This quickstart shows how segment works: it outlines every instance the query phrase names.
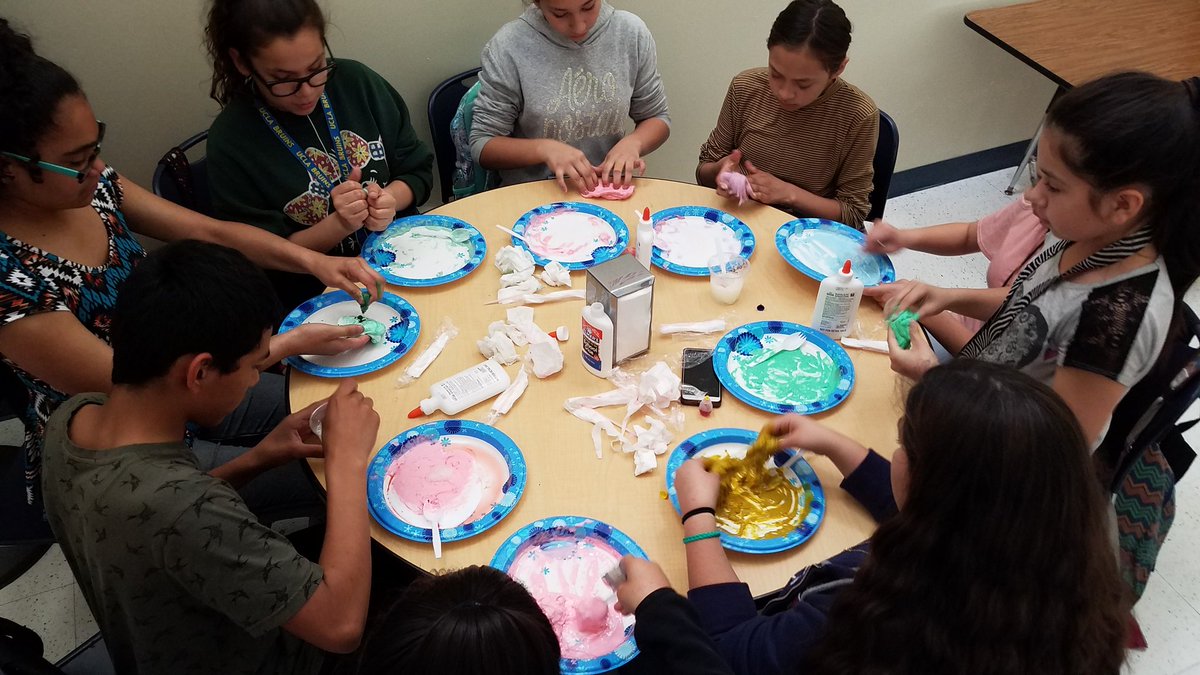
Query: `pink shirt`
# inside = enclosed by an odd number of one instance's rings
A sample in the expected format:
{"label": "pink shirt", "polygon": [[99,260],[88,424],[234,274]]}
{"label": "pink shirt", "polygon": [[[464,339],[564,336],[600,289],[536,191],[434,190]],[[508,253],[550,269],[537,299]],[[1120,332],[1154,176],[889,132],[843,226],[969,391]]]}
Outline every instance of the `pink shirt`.
{"label": "pink shirt", "polygon": [[[977,223],[977,240],[981,252],[989,261],[986,277],[988,289],[1007,286],[1028,261],[1043,245],[1047,231],[1033,212],[1029,203],[1023,196],[1002,209],[980,219]],[[969,317],[960,317],[963,323],[975,332],[985,323]]]}

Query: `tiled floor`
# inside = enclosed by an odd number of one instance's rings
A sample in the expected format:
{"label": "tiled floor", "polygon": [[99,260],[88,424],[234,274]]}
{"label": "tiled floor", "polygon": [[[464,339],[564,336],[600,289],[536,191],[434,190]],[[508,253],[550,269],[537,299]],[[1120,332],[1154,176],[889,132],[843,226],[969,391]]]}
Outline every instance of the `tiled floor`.
{"label": "tiled floor", "polygon": [[[1130,656],[1128,672],[1134,675],[1167,675],[1200,674],[1200,567],[1194,563],[1200,551],[1200,478],[1191,475],[1179,485],[1177,517],[1148,588],[1136,611],[1151,648]],[[34,568],[14,584],[0,590],[0,615],[33,628],[44,638],[49,659],[59,658],[97,629],[59,549],[55,546]],[[886,218],[899,228],[978,218],[1003,206],[1012,198],[1002,194],[1011,173],[1008,169],[890,200]],[[899,275],[942,285],[983,286],[985,263],[981,256],[950,259],[909,252],[894,256]],[[0,424],[0,443],[11,442],[12,426]],[[1200,307],[1200,292],[1189,293],[1188,300],[1193,307]],[[1188,439],[1200,448],[1200,425]]]}

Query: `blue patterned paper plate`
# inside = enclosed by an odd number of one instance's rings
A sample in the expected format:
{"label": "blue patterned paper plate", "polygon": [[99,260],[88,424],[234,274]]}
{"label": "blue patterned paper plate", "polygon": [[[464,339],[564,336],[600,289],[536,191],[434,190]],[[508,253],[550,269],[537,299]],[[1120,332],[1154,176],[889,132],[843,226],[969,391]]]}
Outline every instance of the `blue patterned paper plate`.
{"label": "blue patterned paper plate", "polygon": [[[853,365],[846,351],[837,343],[814,329],[796,323],[776,321],[762,321],[748,324],[735,328],[721,338],[714,350],[713,363],[718,378],[727,391],[744,403],[768,412],[781,414],[786,413],[813,414],[826,411],[845,401],[854,385],[855,376]],[[799,403],[788,403],[770,399],[747,389],[733,377],[729,365],[731,358],[752,356],[763,348],[764,338],[769,335],[780,336],[790,335],[798,332],[804,334],[809,345],[825,353],[838,369],[836,386],[820,399]]]}
{"label": "blue patterned paper plate", "polygon": [[[577,516],[555,516],[538,520],[519,529],[500,546],[489,565],[509,574],[520,556],[533,547],[549,550],[598,543],[613,549],[618,556],[631,555],[646,559],[646,554],[631,538],[610,525],[594,519]],[[625,639],[618,647],[608,654],[589,660],[562,658],[561,671],[565,674],[590,674],[608,672],[630,661],[639,653],[633,634],[633,623],[625,628]],[[524,580],[514,577],[524,584]]]}
{"label": "blue patterned paper plate", "polygon": [[432,543],[432,529],[411,524],[403,519],[387,502],[388,481],[387,472],[390,466],[410,448],[412,441],[424,438],[464,437],[469,444],[473,440],[480,441],[500,455],[507,465],[510,475],[502,487],[500,499],[489,512],[478,519],[452,528],[441,528],[442,542],[451,542],[469,538],[494,526],[514,509],[523,492],[526,483],[527,469],[523,455],[511,438],[494,427],[469,420],[440,420],[412,428],[391,439],[375,456],[368,468],[368,501],[371,512],[381,525],[398,536],[415,542]]}
{"label": "blue patterned paper plate", "polygon": [[[714,208],[697,206],[680,206],[665,209],[652,215],[652,222],[656,225],[663,220],[680,217],[698,217],[710,222],[723,224],[741,241],[739,255],[749,260],[755,248],[756,242],[754,233],[743,221],[728,213]],[[652,264],[670,272],[686,276],[709,276],[708,266],[688,266],[667,260],[659,247],[655,246],[652,251],[651,260]]]}
{"label": "blue patterned paper plate", "polygon": [[[865,287],[869,287],[896,282],[896,275],[892,261],[887,255],[867,253],[861,249],[866,242],[866,236],[861,232],[844,224],[826,219],[806,218],[787,222],[778,229],[775,239],[777,248],[785,260],[800,272],[817,281],[824,280],[829,272],[816,269],[802,261],[788,244],[789,237],[794,234],[802,235],[806,231],[832,234],[844,239],[849,247],[841,252],[844,256],[836,256],[842,260],[851,259],[855,274]],[[840,268],[841,262],[829,263]],[[868,267],[872,269],[867,273],[861,272]]]}
{"label": "blue patterned paper plate", "polygon": [[[398,360],[414,346],[420,333],[420,321],[416,310],[405,299],[390,293],[384,293],[383,298],[369,306],[366,316],[386,325],[386,341],[378,345],[369,344],[353,351],[333,356],[291,356],[285,362],[302,372],[323,377],[353,377],[379,370]],[[340,289],[306,301],[286,316],[278,332],[285,333],[306,322],[336,324],[340,317],[360,313],[359,302]]]}
{"label": "blue patterned paper plate", "polygon": [[[537,207],[521,216],[512,227],[514,232],[524,235],[533,218],[558,212],[578,212],[598,217],[611,226],[616,236],[616,240],[614,244],[593,249],[589,260],[570,262],[558,261],[569,270],[582,270],[618,257],[628,248],[630,240],[629,230],[624,221],[611,211],[602,207],[582,202],[556,202]],[[532,250],[526,242],[513,237],[513,245],[529,251],[537,265],[544,266],[555,259],[545,257]]]}
{"label": "blue patterned paper plate", "polygon": [[[796,529],[782,537],[763,539],[753,539],[736,536],[722,530],[719,535],[723,547],[730,550],[756,554],[775,553],[793,548],[808,540],[816,531],[823,519],[825,512],[825,497],[819,479],[811,465],[802,457],[785,471],[785,476],[791,484],[803,488],[808,499],[809,512]],[[698,455],[709,455],[708,449],[725,444],[735,444],[748,447],[757,437],[757,433],[749,430],[730,428],[718,428],[699,433],[688,438],[673,450],[669,458],[666,471],[667,494],[676,511],[681,512],[675,486],[675,474],[684,462]],[[788,449],[778,452],[774,457],[776,466],[780,466],[799,450]]]}
{"label": "blue patterned paper plate", "polygon": [[[396,219],[384,231],[371,233],[366,240],[361,255],[373,269],[377,271],[391,284],[406,287],[429,287],[449,283],[464,277],[479,267],[486,255],[486,243],[481,233],[470,224],[458,219],[439,215],[425,214]],[[399,262],[395,253],[386,246],[386,242],[416,226],[439,227],[454,231],[466,230],[471,236],[465,243],[465,250],[458,253],[456,257],[462,266],[433,276],[406,276],[406,270],[412,273],[412,264]]]}

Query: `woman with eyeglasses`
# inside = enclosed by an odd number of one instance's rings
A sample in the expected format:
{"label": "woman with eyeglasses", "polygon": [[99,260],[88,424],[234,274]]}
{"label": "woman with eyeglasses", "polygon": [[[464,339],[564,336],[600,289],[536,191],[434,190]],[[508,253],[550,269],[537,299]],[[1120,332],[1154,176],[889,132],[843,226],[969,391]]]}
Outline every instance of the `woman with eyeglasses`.
{"label": "woman with eyeglasses", "polygon": [[[432,153],[415,135],[405,102],[388,82],[360,62],[333,58],[325,39],[326,19],[315,0],[213,0],[208,16],[206,44],[214,69],[210,94],[223,108],[208,132],[207,153],[214,210],[220,217],[256,225],[313,250],[339,255],[357,255],[366,230],[382,230],[398,215],[410,215],[429,198],[432,186]],[[272,279],[285,305],[290,308],[319,293],[324,287],[314,279],[293,275],[275,275]]]}
{"label": "woman with eyeglasses", "polygon": [[[314,274],[328,284],[358,295],[360,282],[377,298],[383,280],[361,260],[324,256],[252,227],[217,221],[157,197],[106,166],[99,154],[105,131],[76,80],[64,69],[34,52],[30,38],[15,31],[0,17],[0,190],[0,370],[11,370],[25,391],[1,391],[17,408],[25,427],[24,493],[19,501],[6,491],[0,497],[5,519],[21,523],[40,520],[40,455],[46,420],[67,396],[85,392],[107,392],[111,387],[112,352],[109,343],[109,323],[119,287],[145,253],[134,232],[162,240],[201,239],[237,248],[264,267]],[[286,415],[282,376],[264,377],[253,404],[236,423],[199,434],[204,439],[235,444],[198,441],[193,445],[202,467],[220,475],[220,464],[259,439]],[[277,358],[312,352],[333,354],[364,345],[367,339],[357,327],[320,326],[296,336],[291,333],[273,338],[270,351]],[[297,463],[291,461],[283,489],[277,480],[259,481],[242,495],[265,518],[270,508],[307,501],[316,508],[320,502]],[[28,507],[29,515],[15,512]]]}

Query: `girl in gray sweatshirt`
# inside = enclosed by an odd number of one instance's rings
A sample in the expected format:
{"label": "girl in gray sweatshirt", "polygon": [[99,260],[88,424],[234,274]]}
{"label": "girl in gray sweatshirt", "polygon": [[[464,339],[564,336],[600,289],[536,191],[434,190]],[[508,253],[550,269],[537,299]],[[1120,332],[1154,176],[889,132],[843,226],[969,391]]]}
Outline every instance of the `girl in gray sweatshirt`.
{"label": "girl in gray sweatshirt", "polygon": [[[555,177],[566,192],[567,180],[580,189],[591,189],[600,181],[620,186],[645,169],[642,157],[660,146],[669,135],[668,105],[658,68],[654,41],[643,20],[628,12],[617,10],[602,0],[535,0],[519,18],[503,26],[482,50],[481,88],[474,104],[470,141],[474,160],[487,169],[498,169],[504,185]],[[626,118],[634,120],[634,130],[626,135]]]}

